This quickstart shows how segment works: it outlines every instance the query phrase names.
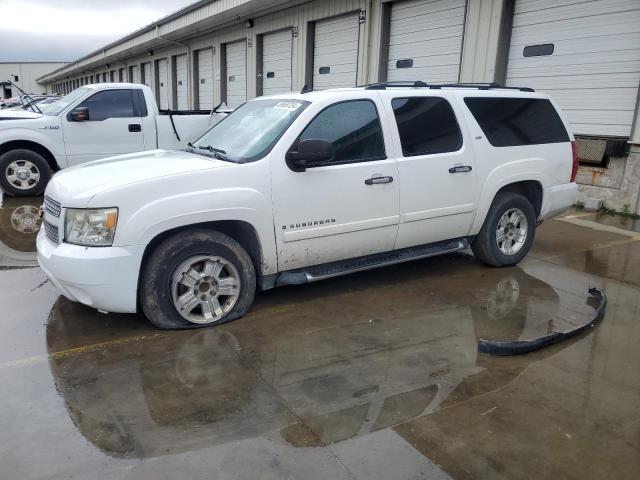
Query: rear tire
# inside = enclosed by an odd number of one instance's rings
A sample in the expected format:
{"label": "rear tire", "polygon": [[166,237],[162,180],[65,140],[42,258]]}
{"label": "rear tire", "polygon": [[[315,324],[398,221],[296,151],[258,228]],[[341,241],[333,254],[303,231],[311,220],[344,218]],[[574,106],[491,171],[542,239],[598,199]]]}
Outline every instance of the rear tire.
{"label": "rear tire", "polygon": [[140,286],[140,302],[145,316],[156,326],[162,329],[181,329],[196,328],[227,323],[244,315],[252,304],[256,288],[256,275],[254,266],[248,254],[236,240],[219,232],[203,229],[195,229],[176,234],[161,242],[150,255],[142,270]]}
{"label": "rear tire", "polygon": [[496,195],[479,233],[471,243],[471,247],[476,257],[484,263],[495,267],[510,266],[519,263],[528,253],[534,240],[536,227],[536,218],[534,208],[526,197],[514,192],[504,192]]}
{"label": "rear tire", "polygon": [[11,196],[19,197],[24,196],[35,196],[43,193],[53,173],[50,166],[44,157],[38,153],[27,149],[15,149],[7,152],[0,156],[0,186],[4,192]]}

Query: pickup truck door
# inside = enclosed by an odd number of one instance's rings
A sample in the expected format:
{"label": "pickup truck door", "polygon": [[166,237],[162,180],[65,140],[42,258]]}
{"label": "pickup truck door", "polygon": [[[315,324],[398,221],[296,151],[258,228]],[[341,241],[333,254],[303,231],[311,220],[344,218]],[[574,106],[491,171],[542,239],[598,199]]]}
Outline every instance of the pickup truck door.
{"label": "pickup truck door", "polygon": [[332,142],[336,152],[334,160],[309,167],[299,173],[290,168],[283,157],[272,160],[272,195],[279,270],[288,270],[360,256],[392,250],[397,235],[399,199],[396,162],[389,150],[391,138],[387,122],[381,121],[378,113],[382,108],[378,92],[366,92],[362,98],[330,104],[319,111],[304,127],[289,149],[294,151],[301,140],[318,139]]}
{"label": "pickup truck door", "polygon": [[147,111],[142,112],[139,96],[142,92],[138,89],[99,90],[73,109],[81,107],[88,108],[89,118],[83,121],[72,121],[69,113],[62,118],[62,126],[65,145],[69,166],[114,155],[136,152],[144,150],[144,145],[142,123],[143,117],[148,115]]}
{"label": "pickup truck door", "polygon": [[381,93],[392,127],[399,174],[400,198],[400,221],[396,249],[466,236],[471,228],[476,205],[477,191],[477,171],[468,132],[461,119],[462,115],[458,105],[444,96],[416,91],[395,92],[391,90]]}

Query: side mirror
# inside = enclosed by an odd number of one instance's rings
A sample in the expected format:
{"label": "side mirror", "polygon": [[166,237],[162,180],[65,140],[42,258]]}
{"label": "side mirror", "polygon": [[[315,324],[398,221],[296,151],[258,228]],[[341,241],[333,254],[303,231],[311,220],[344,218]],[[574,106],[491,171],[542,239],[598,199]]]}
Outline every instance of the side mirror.
{"label": "side mirror", "polygon": [[89,109],[86,107],[77,107],[72,110],[69,115],[69,120],[74,122],[78,122],[87,121],[90,119],[89,114]]}
{"label": "side mirror", "polygon": [[335,149],[332,143],[319,139],[307,139],[299,142],[297,146],[297,151],[289,151],[287,155],[287,162],[291,169],[298,172],[303,172],[308,168],[322,165],[324,163],[332,161],[335,157]]}

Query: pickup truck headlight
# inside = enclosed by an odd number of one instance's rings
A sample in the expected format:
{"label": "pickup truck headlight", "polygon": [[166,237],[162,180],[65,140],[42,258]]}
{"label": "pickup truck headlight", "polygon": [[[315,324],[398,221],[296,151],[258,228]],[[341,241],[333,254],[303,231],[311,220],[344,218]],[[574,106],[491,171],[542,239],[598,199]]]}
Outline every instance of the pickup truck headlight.
{"label": "pickup truck headlight", "polygon": [[118,208],[110,208],[106,209],[67,209],[65,215],[65,242],[78,245],[87,246],[112,246],[115,234],[118,212]]}

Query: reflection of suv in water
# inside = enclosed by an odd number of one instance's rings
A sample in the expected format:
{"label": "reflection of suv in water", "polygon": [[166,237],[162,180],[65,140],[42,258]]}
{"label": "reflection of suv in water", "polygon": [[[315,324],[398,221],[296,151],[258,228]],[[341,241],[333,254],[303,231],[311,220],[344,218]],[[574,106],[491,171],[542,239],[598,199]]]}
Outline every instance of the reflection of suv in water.
{"label": "reflection of suv in water", "polygon": [[[124,342],[110,348],[57,357],[54,353],[86,341],[87,335],[129,335],[131,330],[122,325],[124,318],[114,317],[112,325],[61,298],[54,306],[47,323],[46,336],[51,374],[75,427],[96,447],[114,457],[154,457],[236,442],[279,430],[284,441],[298,447],[329,444],[399,424],[438,411],[442,407],[501,388],[522,373],[527,366],[559,350],[509,359],[509,363],[477,353],[478,338],[519,338],[521,334],[574,304],[571,296],[516,268],[507,271],[493,270],[471,291],[460,289],[450,296],[450,288],[465,285],[461,274],[441,283],[425,277],[430,266],[420,266],[388,276],[375,275],[369,289],[353,291],[348,304],[367,304],[376,315],[372,324],[350,316],[334,319],[330,328],[315,328],[311,317],[296,314],[310,307],[301,305],[286,319],[279,315],[264,317],[260,325],[241,325],[233,329],[206,329],[179,336],[160,336],[133,344]],[[341,291],[334,289],[318,302],[339,303]],[[435,290],[435,295],[414,295],[416,290]],[[397,306],[389,309],[388,298],[397,299]],[[385,295],[372,295],[372,290],[384,290]],[[464,297],[469,305],[458,302]]]}
{"label": "reflection of suv in water", "polygon": [[575,201],[577,158],[572,138],[552,99],[529,89],[430,85],[418,82],[409,86],[376,84],[365,87],[263,97],[249,101],[202,136],[185,152],[158,151],[111,158],[59,173],[46,190],[44,226],[38,238],[39,262],[50,279],[68,298],[105,311],[135,312],[139,303],[150,321],[161,328],[183,328],[234,320],[248,311],[257,288],[305,283],[360,270],[471,248],[480,260],[492,266],[514,265],[523,259],[532,244],[537,223],[568,208]]}

